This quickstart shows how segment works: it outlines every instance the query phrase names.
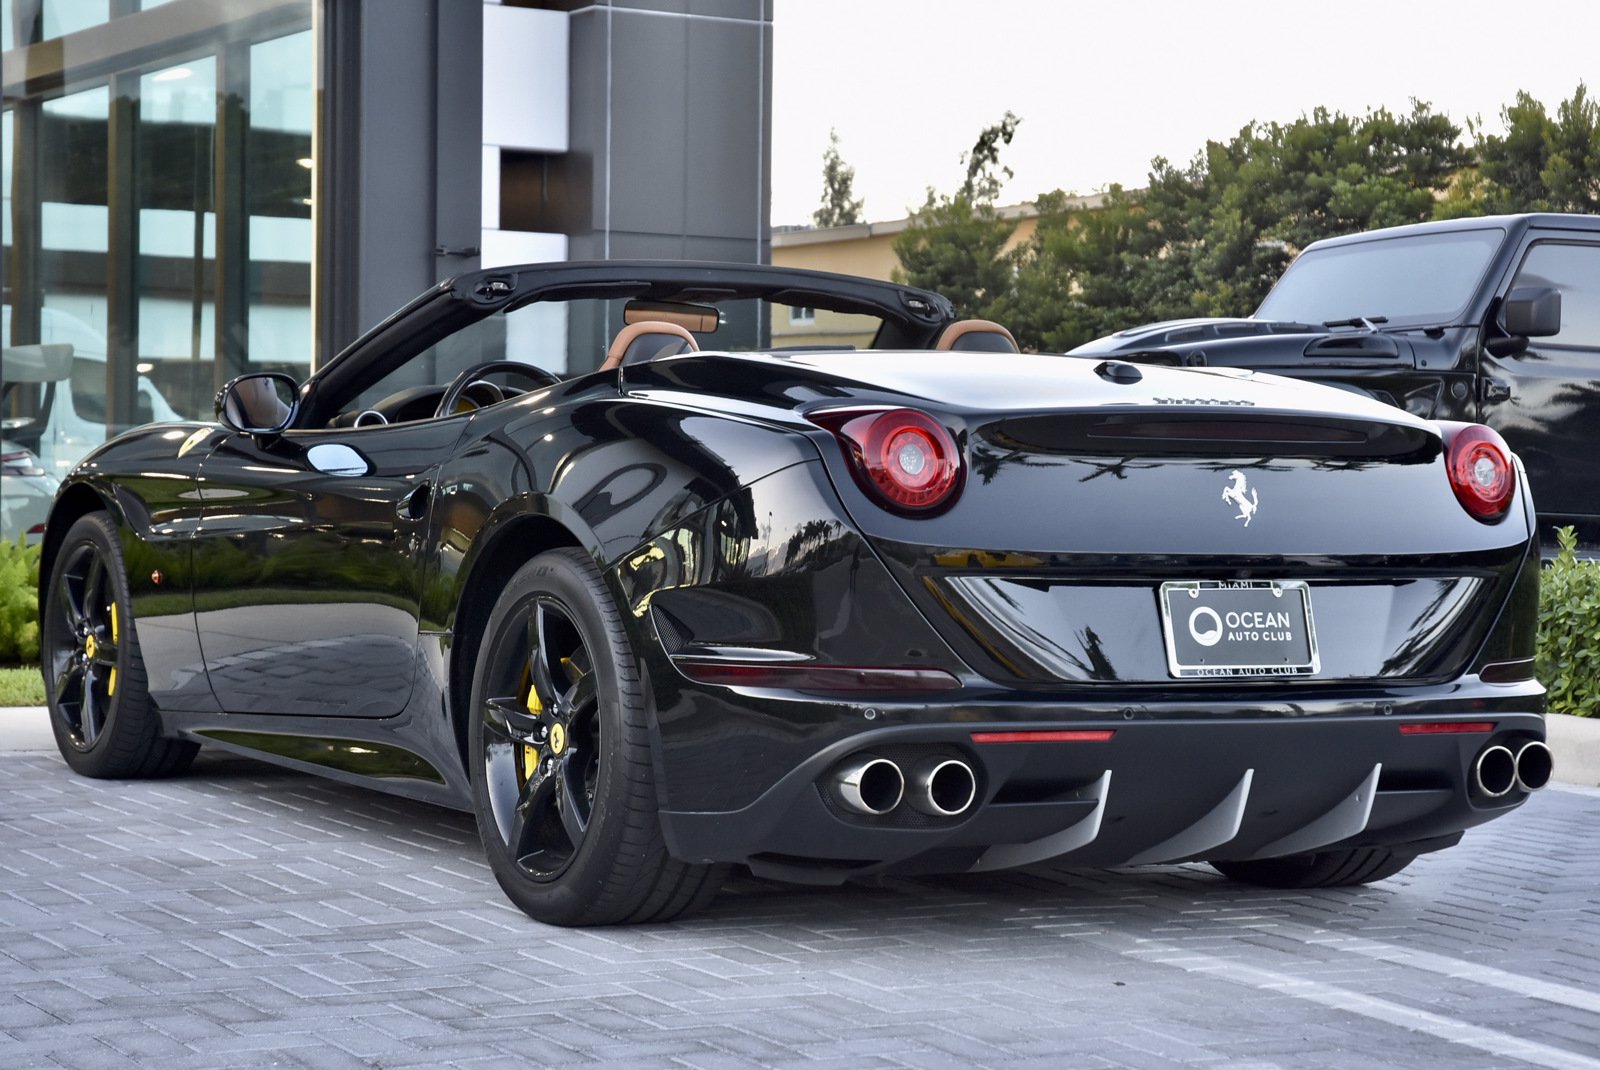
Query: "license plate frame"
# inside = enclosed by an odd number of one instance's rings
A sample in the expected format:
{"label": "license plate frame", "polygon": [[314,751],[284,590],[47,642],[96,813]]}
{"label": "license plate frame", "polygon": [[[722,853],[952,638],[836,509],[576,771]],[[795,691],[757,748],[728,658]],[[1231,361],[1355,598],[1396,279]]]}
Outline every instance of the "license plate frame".
{"label": "license plate frame", "polygon": [[1173,678],[1255,679],[1314,676],[1321,671],[1309,584],[1299,580],[1188,580],[1161,583],[1158,599],[1169,671]]}

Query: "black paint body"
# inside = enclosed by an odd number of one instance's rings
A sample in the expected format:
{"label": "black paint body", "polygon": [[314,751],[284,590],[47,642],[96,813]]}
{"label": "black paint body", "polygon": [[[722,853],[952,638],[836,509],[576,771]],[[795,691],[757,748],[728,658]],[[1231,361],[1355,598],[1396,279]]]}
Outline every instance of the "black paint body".
{"label": "black paint body", "polygon": [[[507,575],[542,549],[577,545],[595,558],[618,604],[651,699],[658,802],[669,847],[683,859],[745,862],[775,875],[828,882],[864,872],[988,869],[1058,856],[1097,864],[1146,860],[1242,782],[1256,783],[1239,833],[1207,858],[1272,853],[1372,778],[1371,819],[1345,843],[1440,846],[1526,797],[1477,798],[1467,784],[1472,756],[1489,742],[1542,740],[1543,691],[1526,669],[1489,684],[1479,670],[1532,659],[1537,602],[1537,545],[1527,493],[1495,524],[1473,520],[1452,496],[1436,429],[1377,401],[1303,385],[1154,366],[1123,382],[1083,358],[931,352],[692,354],[582,375],[470,413],[383,427],[331,428],[330,399],[399,339],[488,309],[484,280],[509,279],[515,295],[595,283],[609,267],[579,265],[485,273],[442,285],[378,328],[304,386],[296,423],[283,435],[251,436],[202,425],[141,428],[95,451],[63,486],[45,543],[46,563],[76,515],[106,508],[122,530],[151,691],[166,731],[449,806],[467,807],[466,699],[482,626]],[[1303,580],[1310,585],[1322,671],[1299,679],[1177,680],[1168,671],[1157,604],[1163,580]],[[964,454],[964,485],[952,506],[925,518],[886,511],[860,487],[837,440],[805,414],[837,407],[918,407],[946,425]],[[847,813],[827,790],[833,768],[864,750],[912,765],[928,757],[961,757],[977,774],[977,803],[957,818]],[[674,659],[941,670],[956,688],[936,693],[827,693],[695,682]],[[1344,444],[1241,444],[1204,435],[1215,421],[1340,428]],[[975,732],[1105,729],[1103,742],[981,743]],[[893,324],[901,345],[928,344],[949,313],[943,305]],[[331,444],[358,452],[366,471],[331,475],[309,462],[312,448]],[[1256,489],[1258,509],[1248,528],[1218,496],[1238,472]],[[1492,722],[1484,732],[1406,736],[1401,724],[1461,720]],[[743,267],[748,288],[793,286],[795,273]],[[891,305],[903,289],[863,283],[859,302]],[[1190,439],[1120,434],[1177,420]],[[1090,814],[1100,834],[1063,852],[1071,831]],[[689,270],[628,264],[630,279]]]}

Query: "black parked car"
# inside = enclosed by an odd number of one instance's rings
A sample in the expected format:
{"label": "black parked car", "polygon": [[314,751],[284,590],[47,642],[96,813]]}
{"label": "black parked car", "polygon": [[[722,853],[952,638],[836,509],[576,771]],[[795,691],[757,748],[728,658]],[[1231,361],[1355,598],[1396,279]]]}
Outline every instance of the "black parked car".
{"label": "black parked car", "polygon": [[[566,925],[671,919],[709,900],[729,863],[769,876],[820,884],[880,873],[1207,860],[1231,878],[1286,888],[1379,880],[1520,804],[1551,775],[1533,659],[1538,568],[1532,509],[1516,460],[1489,428],[1427,421],[1364,397],[1268,377],[1017,354],[1002,328],[953,318],[938,295],[868,280],[752,266],[607,263],[530,266],[470,274],[430,290],[299,385],[279,375],[245,375],[218,395],[219,424],[147,426],[104,445],[76,467],[56,500],[43,545],[43,662],[56,738],[71,768],[99,778],[172,774],[206,744],[473,812],[499,883],[533,917]],[[873,320],[881,350],[703,351],[722,333],[757,338],[781,305]]]}
{"label": "black parked car", "polygon": [[1363,392],[1432,420],[1481,421],[1501,433],[1526,466],[1535,493],[1546,545],[1554,545],[1553,527],[1571,524],[1588,547],[1600,546],[1600,469],[1587,450],[1600,434],[1600,216],[1533,214],[1436,222],[1350,235],[1314,243],[1290,266],[1252,318],[1173,321],[1135,327],[1081,346],[1073,354],[1197,366],[1224,366],[1274,372]]}

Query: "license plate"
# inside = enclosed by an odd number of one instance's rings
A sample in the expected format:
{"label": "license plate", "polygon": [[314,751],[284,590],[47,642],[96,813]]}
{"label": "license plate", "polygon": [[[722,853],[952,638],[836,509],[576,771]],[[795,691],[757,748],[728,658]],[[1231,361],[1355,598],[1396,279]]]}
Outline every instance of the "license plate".
{"label": "license plate", "polygon": [[1304,581],[1180,581],[1161,584],[1160,605],[1170,674],[1178,678],[1212,677],[1228,678],[1314,675],[1319,669],[1309,589]]}

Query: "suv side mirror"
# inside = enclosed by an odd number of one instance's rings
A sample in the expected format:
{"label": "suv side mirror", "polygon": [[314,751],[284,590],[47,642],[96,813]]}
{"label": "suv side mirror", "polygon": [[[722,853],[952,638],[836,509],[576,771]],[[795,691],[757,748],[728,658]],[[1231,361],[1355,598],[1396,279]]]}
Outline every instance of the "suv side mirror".
{"label": "suv side mirror", "polygon": [[1554,336],[1561,330],[1561,291],[1554,287],[1522,287],[1512,290],[1507,296],[1503,304],[1500,317],[1501,326],[1510,336],[1526,338]]}
{"label": "suv side mirror", "polygon": [[216,397],[214,408],[216,417],[223,426],[232,431],[260,436],[269,436],[281,433],[292,423],[297,407],[298,386],[294,379],[283,373],[256,373],[238,377],[225,384]]}

